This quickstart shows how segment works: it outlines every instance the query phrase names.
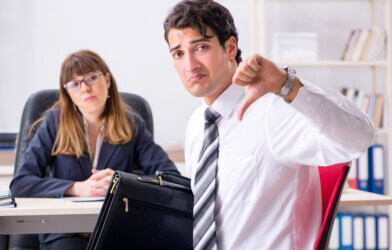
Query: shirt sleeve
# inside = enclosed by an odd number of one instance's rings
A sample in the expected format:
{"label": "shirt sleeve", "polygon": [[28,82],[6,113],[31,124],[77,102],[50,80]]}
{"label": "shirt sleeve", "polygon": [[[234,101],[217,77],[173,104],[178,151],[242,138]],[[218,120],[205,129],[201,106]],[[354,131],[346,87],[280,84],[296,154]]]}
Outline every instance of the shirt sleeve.
{"label": "shirt sleeve", "polygon": [[375,126],[371,119],[354,104],[338,92],[334,90],[323,89],[313,84],[301,79],[300,81],[304,85],[299,91],[297,96],[291,104],[286,103],[282,98],[277,97],[272,99],[267,114],[267,134],[269,141],[269,145],[273,153],[282,163],[292,165],[308,165],[323,166],[350,161],[359,157],[363,154],[374,140],[376,132]]}

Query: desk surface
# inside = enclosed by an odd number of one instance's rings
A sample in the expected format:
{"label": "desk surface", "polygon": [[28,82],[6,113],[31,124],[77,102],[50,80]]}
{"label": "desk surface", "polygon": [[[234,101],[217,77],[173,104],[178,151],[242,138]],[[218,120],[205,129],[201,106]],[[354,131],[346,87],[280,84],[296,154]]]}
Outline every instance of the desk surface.
{"label": "desk surface", "polygon": [[103,202],[73,202],[55,198],[15,198],[18,206],[15,208],[0,207],[0,234],[42,233],[56,233],[79,232],[92,232],[96,223]]}
{"label": "desk surface", "polygon": [[[99,214],[103,202],[73,202],[56,198],[16,198],[17,208],[4,208],[0,207],[0,216],[12,216],[29,215],[33,216],[38,215],[73,215],[77,214],[81,215],[86,214]],[[353,189],[347,189],[343,192],[340,203],[340,206],[344,207],[355,206],[365,206],[388,205],[392,205],[392,197]]]}
{"label": "desk surface", "polygon": [[[73,202],[55,198],[16,198],[18,208],[5,208],[0,207],[0,234],[36,233],[51,233],[70,232],[92,232],[94,228],[103,202]],[[346,189],[341,196],[340,207],[357,206],[392,205],[392,197],[351,189]]]}
{"label": "desk surface", "polygon": [[363,191],[354,189],[347,189],[342,193],[341,200],[339,206],[341,207],[362,206],[369,206],[388,205],[392,205],[392,197]]}
{"label": "desk surface", "polygon": [[40,215],[56,215],[95,214],[99,214],[103,202],[76,202],[68,201],[64,199],[54,198],[16,198],[17,208],[4,208],[0,207],[0,216],[12,216],[29,215],[33,216]]}

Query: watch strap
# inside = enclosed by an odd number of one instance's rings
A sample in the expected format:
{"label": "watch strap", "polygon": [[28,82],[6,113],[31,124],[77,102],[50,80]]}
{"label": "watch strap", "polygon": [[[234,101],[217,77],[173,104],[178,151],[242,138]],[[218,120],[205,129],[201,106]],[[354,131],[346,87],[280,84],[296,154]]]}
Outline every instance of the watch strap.
{"label": "watch strap", "polygon": [[294,83],[295,77],[295,71],[286,66],[281,68],[286,70],[288,74],[287,79],[285,83],[282,88],[278,94],[278,96],[282,97],[282,98],[286,96],[290,91]]}

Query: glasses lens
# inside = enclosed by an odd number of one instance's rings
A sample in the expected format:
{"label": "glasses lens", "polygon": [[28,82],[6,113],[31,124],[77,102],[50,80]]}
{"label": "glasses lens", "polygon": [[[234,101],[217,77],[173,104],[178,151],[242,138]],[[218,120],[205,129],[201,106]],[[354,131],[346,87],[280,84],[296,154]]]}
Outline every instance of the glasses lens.
{"label": "glasses lens", "polygon": [[71,81],[66,84],[65,85],[66,88],[71,91],[75,91],[79,89],[80,87],[80,82],[78,81]]}
{"label": "glasses lens", "polygon": [[88,85],[92,85],[99,82],[100,80],[100,74],[97,72],[92,72],[85,76],[84,80]]}

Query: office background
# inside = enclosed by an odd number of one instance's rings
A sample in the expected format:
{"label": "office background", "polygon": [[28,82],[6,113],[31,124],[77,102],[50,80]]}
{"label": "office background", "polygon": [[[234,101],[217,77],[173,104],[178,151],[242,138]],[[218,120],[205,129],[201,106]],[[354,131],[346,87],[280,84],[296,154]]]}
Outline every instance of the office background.
{"label": "office background", "polygon": [[[166,147],[182,147],[184,143],[184,135],[187,119],[195,108],[200,104],[201,100],[193,97],[185,90],[173,67],[167,44],[164,40],[162,24],[169,10],[178,0],[130,1],[126,0],[98,1],[82,0],[0,0],[0,132],[17,132],[24,103],[30,94],[41,89],[57,88],[61,63],[68,54],[80,49],[90,49],[100,54],[108,64],[117,81],[120,91],[136,93],[144,97],[151,104],[155,125],[155,140]],[[318,32],[319,59],[338,59],[343,52],[345,44],[351,30],[355,28],[369,28],[371,18],[368,1],[337,1],[332,4],[327,1],[315,1],[275,2],[271,1],[268,5],[267,18],[267,57],[271,57],[272,38],[275,32],[293,31]],[[371,85],[362,79],[372,79],[371,70],[365,67],[362,71],[346,68],[330,69],[324,68],[298,68],[299,75],[322,86],[327,86],[338,89],[344,86],[360,88],[370,92]],[[239,46],[242,50],[244,58],[251,55],[251,0],[220,0],[233,14],[239,33]],[[376,10],[382,17],[383,11],[381,7]]]}
{"label": "office background", "polygon": [[[184,132],[188,118],[194,109],[199,106],[201,100],[193,97],[185,90],[173,67],[167,44],[164,40],[162,24],[170,8],[178,2],[177,0],[152,0],[148,1],[116,0],[0,0],[0,133],[9,132],[17,133],[24,103],[30,94],[39,90],[57,88],[61,63],[69,53],[82,49],[89,49],[99,53],[108,64],[118,84],[120,91],[136,93],[144,97],[151,105],[154,117],[156,142],[168,149],[181,149],[184,144]],[[266,16],[257,16],[267,24],[266,37],[257,41],[265,40],[267,43],[265,56],[270,59],[274,35],[278,32],[316,32],[318,36],[318,60],[340,60],[351,31],[355,29],[369,29],[371,24],[371,12],[370,1],[354,1],[350,0],[332,1],[311,1],[305,0],[291,1],[283,0],[279,1],[269,0],[267,6]],[[298,75],[323,87],[329,87],[339,90],[343,87],[359,89],[371,94],[373,78],[371,67],[296,67]],[[252,53],[251,0],[216,0],[228,8],[233,15],[239,34],[239,45],[245,58]],[[13,171],[13,162],[7,161],[6,166],[0,167],[0,190],[7,190]],[[377,26],[383,27],[384,10],[382,1],[377,1],[375,12]],[[384,67],[378,67],[377,71],[378,93],[384,93]],[[350,208],[347,212],[356,212]],[[381,213],[387,209],[382,208]]]}

